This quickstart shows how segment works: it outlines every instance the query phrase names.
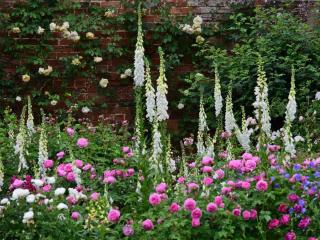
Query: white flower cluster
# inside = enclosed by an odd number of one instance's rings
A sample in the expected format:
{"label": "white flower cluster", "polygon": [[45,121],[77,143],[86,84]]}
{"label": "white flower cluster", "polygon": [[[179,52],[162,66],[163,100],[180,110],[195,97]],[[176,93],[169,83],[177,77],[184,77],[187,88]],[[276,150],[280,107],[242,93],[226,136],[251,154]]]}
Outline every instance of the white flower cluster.
{"label": "white flower cluster", "polygon": [[166,82],[167,80],[165,74],[165,65],[164,54],[160,46],[159,48],[160,63],[159,72],[159,76],[157,80],[157,84],[156,103],[157,108],[156,112],[158,121],[161,121],[169,119],[168,110],[168,102],[166,96],[168,92],[168,86]]}
{"label": "white flower cluster", "polygon": [[106,88],[108,86],[109,82],[109,80],[105,78],[101,78],[101,80],[99,82],[100,87],[102,88]]}
{"label": "white flower cluster", "polygon": [[24,213],[22,222],[24,223],[28,223],[33,220],[34,216],[34,213],[31,207],[29,210],[29,211]]}
{"label": "white flower cluster", "polygon": [[141,7],[139,4],[138,15],[138,30],[136,46],[134,60],[134,83],[136,87],[140,87],[143,86],[144,82],[144,56],[143,37],[142,27],[141,12]]}
{"label": "white flower cluster", "polygon": [[236,122],[233,111],[232,94],[231,90],[230,88],[228,95],[226,99],[226,103],[225,120],[225,131],[232,133],[232,131],[236,126]]}
{"label": "white flower cluster", "polygon": [[53,70],[54,69],[50,66],[49,65],[46,69],[41,67],[39,68],[38,73],[45,76],[49,76],[50,74]]}
{"label": "white flower cluster", "polygon": [[253,104],[253,105],[255,109],[255,116],[261,125],[261,130],[265,133],[267,137],[271,137],[271,120],[269,110],[268,92],[268,88],[266,74],[264,70],[263,63],[261,56],[259,56],[258,65],[258,74],[257,85],[255,88],[254,93],[255,91],[256,100]]}
{"label": "white flower cluster", "polygon": [[11,198],[12,200],[16,200],[21,199],[27,197],[30,193],[31,192],[27,189],[24,189],[19,188],[15,189],[12,193],[12,197]]}
{"label": "white flower cluster", "polygon": [[290,92],[289,95],[288,99],[289,99],[286,109],[286,119],[291,122],[295,119],[295,115],[297,111],[297,105],[295,95],[296,95],[295,88],[295,71],[293,67],[292,66],[291,84]]}
{"label": "white flower cluster", "polygon": [[87,196],[81,192],[80,192],[76,189],[72,188],[68,188],[68,192],[70,197],[72,197],[77,201],[81,200],[82,199],[86,200],[87,198]]}
{"label": "white flower cluster", "polygon": [[14,147],[15,153],[15,154],[19,154],[19,161],[18,170],[20,173],[21,168],[28,169],[27,160],[26,162],[25,155],[27,139],[27,131],[25,127],[25,123],[26,107],[24,106],[22,110],[21,116],[20,119],[19,131],[16,137],[16,143]]}
{"label": "white flower cluster", "polygon": [[34,119],[32,111],[32,105],[30,96],[28,96],[28,106],[27,104],[28,108],[28,116],[26,126],[27,124],[28,133],[30,137],[34,132],[35,134],[34,123]]}
{"label": "white flower cluster", "polygon": [[203,95],[201,92],[200,96],[199,115],[199,121],[197,139],[197,145],[196,143],[197,148],[197,152],[199,155],[203,155],[206,153],[206,149],[204,143],[204,135],[207,131],[208,129],[207,122],[207,118],[204,107],[203,102]]}
{"label": "white flower cluster", "polygon": [[80,37],[76,31],[69,31],[69,27],[70,27],[68,22],[65,22],[60,26],[55,23],[51,22],[49,26],[51,32],[61,32],[63,33],[63,37],[73,41],[75,42],[80,40]]}
{"label": "white flower cluster", "polygon": [[45,29],[40,26],[39,26],[37,30],[37,34],[40,35],[42,35],[44,33]]}
{"label": "white flower cluster", "polygon": [[156,121],[153,125],[153,137],[152,142],[153,144],[151,162],[151,170],[152,168],[155,172],[159,173],[159,171],[162,172],[161,166],[159,164],[158,160],[160,156],[160,155],[163,151],[162,149],[161,134],[159,131],[158,126],[158,122]]}
{"label": "white flower cluster", "polygon": [[132,77],[132,70],[133,69],[130,68],[126,69],[124,73],[120,75],[120,78],[123,79],[130,77]]}
{"label": "white flower cluster", "polygon": [[284,133],[283,140],[285,146],[285,150],[291,157],[295,157],[296,153],[296,151],[294,143],[294,139],[292,137],[291,129],[291,125],[289,122],[284,129]]}
{"label": "white flower cluster", "polygon": [[315,96],[315,100],[319,101],[320,99],[320,91],[318,92],[317,92]]}
{"label": "white flower cluster", "polygon": [[149,121],[151,123],[153,122],[156,116],[156,110],[155,93],[155,89],[153,88],[150,71],[150,66],[148,60],[146,60],[146,77],[145,75],[146,81],[145,89],[146,103],[146,117]]}
{"label": "white flower cluster", "polygon": [[202,32],[202,30],[201,26],[203,22],[202,18],[200,16],[196,16],[193,20],[193,24],[192,26],[188,24],[181,25],[180,28],[183,32],[185,32],[189,34],[198,34]]}
{"label": "white flower cluster", "polygon": [[46,173],[46,169],[44,167],[44,161],[48,159],[47,138],[44,122],[43,122],[41,127],[40,130],[39,145],[38,156],[38,160],[39,170],[40,176],[45,177]]}
{"label": "white flower cluster", "polygon": [[218,117],[221,112],[223,105],[223,100],[222,96],[221,91],[220,79],[217,64],[215,67],[215,82],[214,93],[214,97],[215,103],[214,101],[215,109],[215,116]]}

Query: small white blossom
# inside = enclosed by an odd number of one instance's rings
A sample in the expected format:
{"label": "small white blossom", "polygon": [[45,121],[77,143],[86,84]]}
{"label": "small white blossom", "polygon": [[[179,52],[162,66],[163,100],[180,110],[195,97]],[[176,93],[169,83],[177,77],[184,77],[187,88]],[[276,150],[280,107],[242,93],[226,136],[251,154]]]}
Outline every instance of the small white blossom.
{"label": "small white blossom", "polygon": [[66,189],[62,187],[61,188],[57,188],[54,193],[56,197],[57,196],[62,195],[66,192]]}
{"label": "small white blossom", "polygon": [[60,210],[64,209],[68,209],[68,206],[67,205],[63,203],[60,203],[57,205],[57,209]]}
{"label": "small white blossom", "polygon": [[19,102],[23,99],[19,96],[17,96],[16,99],[17,102]]}
{"label": "small white blossom", "polygon": [[50,104],[53,106],[56,106],[58,102],[57,100],[51,100]]}
{"label": "small white blossom", "polygon": [[320,91],[318,92],[317,92],[315,96],[315,100],[320,100]]}
{"label": "small white blossom", "polygon": [[31,194],[26,197],[26,202],[29,203],[33,203],[35,200],[35,195],[33,194]]}
{"label": "small white blossom", "polygon": [[104,78],[102,78],[99,82],[100,87],[105,88],[107,87],[109,82],[108,79]]}
{"label": "small white blossom", "polygon": [[34,218],[34,213],[32,209],[29,209],[29,211],[24,213],[22,222],[25,223],[26,223]]}
{"label": "small white blossom", "polygon": [[181,110],[182,109],[184,108],[184,104],[183,103],[179,103],[177,106],[177,108]]}
{"label": "small white blossom", "polygon": [[38,187],[42,187],[44,184],[44,182],[40,179],[33,179],[30,181]]}
{"label": "small white blossom", "polygon": [[18,188],[14,190],[12,194],[12,200],[16,200],[22,198],[23,198],[29,195],[30,193],[28,189],[24,189]]}
{"label": "small white blossom", "polygon": [[40,26],[39,26],[37,30],[37,34],[40,35],[44,33],[45,29]]}
{"label": "small white blossom", "polygon": [[1,205],[5,205],[10,203],[10,200],[7,198],[3,198],[0,202]]}
{"label": "small white blossom", "polygon": [[89,107],[85,106],[86,107],[82,107],[81,112],[82,110],[82,113],[86,114],[90,112],[91,111]]}

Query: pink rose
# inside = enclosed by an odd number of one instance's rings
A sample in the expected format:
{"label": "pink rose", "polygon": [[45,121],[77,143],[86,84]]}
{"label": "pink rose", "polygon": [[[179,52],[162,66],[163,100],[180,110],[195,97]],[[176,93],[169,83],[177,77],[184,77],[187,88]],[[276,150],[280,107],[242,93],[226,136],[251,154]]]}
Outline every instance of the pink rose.
{"label": "pink rose", "polygon": [[70,173],[67,173],[66,177],[67,181],[72,182],[76,181],[75,180],[75,176],[73,172],[68,172]]}
{"label": "pink rose", "polygon": [[68,127],[66,131],[69,136],[72,137],[73,136],[75,132],[73,128]]}
{"label": "pink rose", "polygon": [[116,209],[111,209],[108,214],[108,220],[111,222],[115,223],[119,221],[120,217],[120,211]]}
{"label": "pink rose", "polygon": [[235,208],[234,210],[233,208],[232,214],[237,217],[241,215],[241,210],[239,208]]}
{"label": "pink rose", "polygon": [[174,202],[175,203],[172,203],[169,209],[170,212],[173,213],[178,212],[180,209],[180,207],[178,203]]}
{"label": "pink rose", "polygon": [[203,182],[204,185],[207,186],[211,185],[213,183],[213,179],[210,177],[204,177]]}
{"label": "pink rose", "polygon": [[73,220],[77,220],[81,217],[80,216],[79,212],[72,212],[71,217]]}
{"label": "pink rose", "polygon": [[43,187],[43,191],[46,192],[50,192],[50,191],[52,188],[53,187],[49,184],[48,184],[44,186]]}
{"label": "pink rose", "polygon": [[247,210],[246,210],[242,212],[242,216],[245,221],[248,221],[251,217],[251,212]]}
{"label": "pink rose", "polygon": [[149,231],[153,229],[154,227],[153,223],[150,219],[146,219],[146,220],[142,222],[142,226],[145,231]]}
{"label": "pink rose", "polygon": [[284,215],[282,215],[280,219],[281,226],[282,225],[287,225],[290,221],[290,215],[286,214]]}
{"label": "pink rose", "polygon": [[199,208],[194,208],[196,209],[192,210],[191,215],[192,218],[199,218],[200,219],[202,215],[202,210]]}
{"label": "pink rose", "polygon": [[204,156],[202,159],[202,164],[205,165],[211,165],[213,162],[213,158],[212,158],[208,156]]}
{"label": "pink rose", "polygon": [[89,143],[88,139],[84,138],[79,138],[77,141],[77,145],[79,148],[83,148],[87,147]]}
{"label": "pink rose", "polygon": [[101,194],[97,192],[93,192],[90,196],[90,199],[93,201],[97,201],[100,195]]}
{"label": "pink rose", "polygon": [[272,230],[273,229],[277,228],[280,224],[280,221],[277,219],[273,219],[269,221],[268,224],[268,229]]}
{"label": "pink rose", "polygon": [[161,198],[159,194],[157,193],[152,193],[149,197],[149,203],[153,206],[159,205],[161,201]]}
{"label": "pink rose", "polygon": [[194,210],[196,207],[196,201],[194,199],[190,198],[186,199],[184,202],[184,206],[185,210],[190,211]]}
{"label": "pink rose", "polygon": [[194,227],[195,228],[200,226],[200,219],[198,218],[192,218],[192,227]]}
{"label": "pink rose", "polygon": [[284,239],[287,240],[296,240],[296,234],[292,231],[291,231],[286,234]]}
{"label": "pink rose", "polygon": [[82,168],[83,166],[83,162],[81,160],[77,159],[76,161],[75,159],[75,164],[77,168]]}
{"label": "pink rose", "polygon": [[164,193],[166,191],[167,185],[166,183],[160,183],[160,184],[156,186],[156,192],[159,193]]}
{"label": "pink rose", "polygon": [[61,151],[56,154],[56,155],[58,159],[58,160],[63,158],[65,155],[66,154],[62,151]]}
{"label": "pink rose", "polygon": [[255,220],[257,217],[257,211],[255,209],[251,209],[250,212],[250,216],[252,220]]}
{"label": "pink rose", "polygon": [[43,166],[44,164],[44,168],[48,169],[53,167],[54,163],[53,160],[47,159],[46,161],[45,159]]}
{"label": "pink rose", "polygon": [[268,183],[267,182],[263,180],[259,180],[256,184],[256,189],[260,191],[266,191],[268,187]]}
{"label": "pink rose", "polygon": [[218,207],[215,203],[209,203],[206,208],[207,212],[213,213],[211,212],[216,212]]}

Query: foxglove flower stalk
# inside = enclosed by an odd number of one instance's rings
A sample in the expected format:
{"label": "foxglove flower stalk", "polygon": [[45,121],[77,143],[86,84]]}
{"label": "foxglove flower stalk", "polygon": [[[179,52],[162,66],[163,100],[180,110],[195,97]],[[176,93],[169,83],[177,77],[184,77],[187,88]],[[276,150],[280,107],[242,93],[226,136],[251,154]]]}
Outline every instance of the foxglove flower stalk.
{"label": "foxglove flower stalk", "polygon": [[27,106],[24,106],[21,114],[20,121],[19,132],[16,137],[16,143],[14,147],[15,153],[19,155],[19,159],[18,172],[22,171],[21,170],[21,168],[28,169],[27,161],[26,161],[25,157],[26,147],[27,131],[25,125],[26,107]]}
{"label": "foxglove flower stalk", "polygon": [[297,105],[295,95],[296,95],[295,88],[295,70],[293,66],[292,65],[291,83],[290,94],[289,92],[288,101],[289,99],[286,109],[286,119],[291,122],[295,119],[295,115],[297,111]]}
{"label": "foxglove flower stalk", "polygon": [[152,144],[153,142],[153,148],[151,159],[151,169],[152,169],[157,173],[161,173],[163,169],[160,167],[163,167],[159,165],[159,158],[161,154],[163,151],[162,149],[161,134],[158,128],[159,128],[159,124],[156,120],[153,125],[153,139]]}
{"label": "foxglove flower stalk", "polygon": [[256,100],[253,104],[253,105],[255,109],[255,115],[257,120],[258,120],[261,131],[264,132],[265,135],[270,138],[271,136],[271,120],[269,110],[268,92],[268,88],[266,74],[264,70],[263,63],[261,56],[259,54],[258,63],[258,72],[257,85],[255,88],[255,92]]}
{"label": "foxglove flower stalk", "polygon": [[164,54],[160,46],[159,49],[160,63],[159,72],[159,76],[157,80],[157,86],[156,101],[157,111],[156,109],[158,122],[169,119],[168,110],[168,102],[166,96],[168,92],[168,87],[166,82],[167,80],[165,74],[165,65]]}
{"label": "foxglove flower stalk", "polygon": [[45,120],[43,115],[42,125],[40,129],[39,147],[38,154],[39,174],[40,172],[41,177],[45,177],[46,173],[46,170],[44,166],[44,162],[48,159],[48,155],[47,144],[48,143],[47,138],[45,126]]}
{"label": "foxglove flower stalk", "polygon": [[204,143],[204,136],[208,129],[206,118],[207,120],[207,117],[204,109],[203,100],[203,94],[201,91],[200,97],[199,116],[199,122],[197,138],[197,153],[200,155],[204,155],[206,152],[205,144]]}
{"label": "foxglove flower stalk", "polygon": [[145,79],[146,77],[146,83],[145,87],[146,91],[146,113],[147,111],[146,117],[149,121],[151,123],[153,122],[156,116],[156,110],[155,89],[153,88],[150,71],[150,66],[148,60],[146,60],[146,74]]}
{"label": "foxglove flower stalk", "polygon": [[26,126],[27,124],[28,133],[30,137],[33,133],[35,133],[34,124],[34,119],[32,111],[32,105],[30,96],[28,96],[28,116]]}
{"label": "foxglove flower stalk", "polygon": [[226,99],[226,103],[225,120],[225,131],[232,133],[232,131],[236,126],[236,122],[233,111],[232,94],[231,89],[230,87],[227,98]]}
{"label": "foxglove flower stalk", "polygon": [[139,87],[143,86],[144,80],[144,56],[143,37],[142,27],[141,12],[141,4],[139,4],[138,13],[138,29],[136,46],[134,60],[134,83],[135,87]]}
{"label": "foxglove flower stalk", "polygon": [[290,156],[291,157],[295,157],[296,153],[296,151],[293,137],[292,136],[291,127],[291,123],[288,119],[285,124],[284,131],[283,141],[285,146],[285,150]]}
{"label": "foxglove flower stalk", "polygon": [[144,129],[144,121],[143,98],[143,88],[141,87],[136,87],[135,90],[135,109],[136,107],[135,116],[135,150],[137,153],[141,153],[144,152],[144,141],[143,137]]}
{"label": "foxglove flower stalk", "polygon": [[250,136],[252,132],[248,130],[244,107],[242,105],[242,129],[240,130],[241,129],[237,126],[235,127],[235,131],[237,139],[240,144],[245,150],[247,152],[251,151],[250,150]]}
{"label": "foxglove flower stalk", "polygon": [[215,67],[215,82],[214,93],[214,97],[215,103],[214,101],[215,107],[215,116],[218,117],[221,112],[223,105],[223,100],[221,92],[220,78],[217,65]]}

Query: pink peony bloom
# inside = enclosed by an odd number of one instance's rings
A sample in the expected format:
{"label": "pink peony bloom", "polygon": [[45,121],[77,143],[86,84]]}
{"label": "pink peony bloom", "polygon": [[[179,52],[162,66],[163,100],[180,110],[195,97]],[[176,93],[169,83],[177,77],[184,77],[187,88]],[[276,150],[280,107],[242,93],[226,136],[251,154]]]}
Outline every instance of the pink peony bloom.
{"label": "pink peony bloom", "polygon": [[270,229],[271,230],[276,228],[279,227],[280,223],[281,222],[277,219],[273,219],[269,221],[268,224],[268,229]]}
{"label": "pink peony bloom", "polygon": [[123,146],[122,149],[123,153],[129,153],[130,151],[130,147],[126,146]]}
{"label": "pink peony bloom", "polygon": [[278,208],[278,212],[282,213],[286,213],[288,210],[288,208],[286,204],[282,203],[281,203]]}
{"label": "pink peony bloom", "polygon": [[223,202],[222,196],[216,196],[214,200],[214,203],[218,204],[216,205],[221,205]]}
{"label": "pink peony bloom", "polygon": [[69,204],[75,205],[77,203],[77,199],[73,196],[68,196],[66,199]]}
{"label": "pink peony bloom", "polygon": [[75,164],[77,168],[82,168],[83,167],[83,163],[82,160],[77,159],[76,161],[75,159]]}
{"label": "pink peony bloom", "polygon": [[246,190],[250,189],[251,184],[249,183],[251,182],[244,181],[242,182],[241,183],[241,187]]}
{"label": "pink peony bloom", "polygon": [[96,192],[94,192],[90,195],[90,199],[93,201],[97,201],[100,196],[100,193]]}
{"label": "pink peony bloom", "polygon": [[221,194],[225,195],[229,194],[232,190],[230,187],[223,187],[221,190]]}
{"label": "pink peony bloom", "polygon": [[18,188],[22,186],[24,183],[24,181],[19,179],[15,179],[13,183],[12,184],[13,189],[14,188]]}
{"label": "pink peony bloom", "polygon": [[215,203],[209,203],[206,208],[207,212],[213,213],[211,212],[216,212],[218,207]]}
{"label": "pink peony bloom", "polygon": [[293,231],[289,231],[291,232],[288,232],[285,236],[284,240],[296,240],[296,235]]}
{"label": "pink peony bloom", "polygon": [[188,167],[189,165],[189,168],[195,168],[196,167],[196,163],[194,162],[190,163],[189,163]]}
{"label": "pink peony bloom", "polygon": [[204,185],[207,186],[211,185],[213,183],[213,179],[210,177],[204,177],[203,182]]}
{"label": "pink peony bloom", "polygon": [[113,223],[115,223],[119,221],[120,217],[120,211],[116,209],[111,209],[108,214],[108,216],[107,216],[109,221]]}
{"label": "pink peony bloom", "polygon": [[128,169],[127,172],[128,176],[133,176],[135,172],[136,171],[132,168]]}
{"label": "pink peony bloom", "polygon": [[190,192],[194,190],[197,190],[199,187],[199,185],[193,182],[187,184],[188,190]]}
{"label": "pink peony bloom", "polygon": [[85,171],[87,171],[91,169],[92,167],[92,165],[88,163],[86,164],[85,165],[82,169]]}
{"label": "pink peony bloom", "polygon": [[208,173],[212,172],[213,168],[209,166],[205,166],[202,168],[202,172],[207,173]]}
{"label": "pink peony bloom", "polygon": [[194,199],[190,198],[186,199],[184,202],[184,206],[185,210],[190,211],[194,210],[196,207],[196,201]]}
{"label": "pink peony bloom", "polygon": [[180,207],[178,203],[174,202],[175,203],[172,203],[169,209],[170,212],[173,213],[178,212],[180,209]]}
{"label": "pink peony bloom", "polygon": [[66,130],[67,134],[71,137],[73,136],[75,132],[73,128],[68,127]]}
{"label": "pink peony bloom", "polygon": [[149,197],[149,203],[153,206],[159,205],[161,201],[161,198],[159,194],[157,193],[152,193]]}
{"label": "pink peony bloom", "polygon": [[252,157],[252,154],[248,153],[244,153],[242,156],[243,159],[246,160],[252,159],[253,155]]}
{"label": "pink peony bloom", "polygon": [[198,218],[192,218],[192,227],[194,227],[195,228],[200,226],[200,219]]}
{"label": "pink peony bloom", "polygon": [[242,216],[245,221],[247,221],[251,219],[251,212],[247,210],[246,210],[242,212]]}
{"label": "pink peony bloom", "polygon": [[266,191],[268,187],[268,183],[267,182],[263,180],[259,180],[256,184],[256,189],[259,191]]}
{"label": "pink peony bloom", "polygon": [[251,209],[250,212],[250,216],[252,220],[255,220],[257,217],[257,211],[255,209]]}
{"label": "pink peony bloom", "polygon": [[53,187],[49,184],[48,184],[44,186],[43,187],[43,191],[46,192],[50,192],[52,188]]}
{"label": "pink peony bloom", "polygon": [[208,156],[204,156],[202,159],[202,164],[205,165],[211,165],[213,162],[213,158],[212,158]]}
{"label": "pink peony bloom", "polygon": [[65,152],[61,151],[56,154],[56,155],[58,159],[58,160],[63,158],[65,156]]}
{"label": "pink peony bloom", "polygon": [[158,193],[162,193],[166,192],[167,184],[165,183],[160,183],[160,184],[156,186],[156,192]]}
{"label": "pink peony bloom", "polygon": [[79,138],[77,141],[77,146],[80,148],[86,148],[87,147],[89,143],[88,139],[84,138]]}
{"label": "pink peony bloom", "polygon": [[290,220],[290,215],[288,214],[284,214],[286,215],[282,215],[280,219],[280,221],[281,225],[285,225],[289,224]]}
{"label": "pink peony bloom", "polygon": [[181,176],[181,177],[178,178],[177,182],[181,184],[183,184],[185,180],[185,178]]}
{"label": "pink peony bloom", "polygon": [[241,210],[239,208],[235,208],[234,210],[233,208],[232,214],[237,217],[241,215]]}
{"label": "pink peony bloom", "polygon": [[146,220],[142,222],[142,226],[145,231],[149,231],[153,229],[154,227],[153,223],[150,219],[146,219]]}
{"label": "pink peony bloom", "polygon": [[71,217],[73,220],[77,220],[81,217],[80,216],[79,212],[72,212]]}
{"label": "pink peony bloom", "polygon": [[298,225],[299,228],[303,229],[307,228],[310,224],[311,222],[311,218],[309,217],[305,217],[301,219]]}
{"label": "pink peony bloom", "polygon": [[215,175],[216,174],[218,179],[220,179],[224,178],[224,174],[225,175],[223,170],[221,169],[219,169],[215,171]]}
{"label": "pink peony bloom", "polygon": [[73,167],[71,163],[68,163],[64,165],[64,171],[68,172],[72,172]]}
{"label": "pink peony bloom", "polygon": [[293,202],[297,202],[299,200],[299,196],[295,195],[297,194],[291,193],[290,193],[287,198],[288,198],[289,201]]}
{"label": "pink peony bloom", "polygon": [[191,216],[193,219],[196,218],[200,219],[202,215],[202,210],[199,208],[195,208],[193,211],[192,209]]}
{"label": "pink peony bloom", "polygon": [[229,162],[228,167],[231,169],[236,170],[240,170],[240,169],[242,165],[241,160],[232,160],[230,161]]}
{"label": "pink peony bloom", "polygon": [[122,230],[124,235],[126,236],[130,236],[134,235],[134,230],[131,224],[126,224],[123,228]]}
{"label": "pink peony bloom", "polygon": [[67,181],[72,182],[74,182],[76,178],[74,173],[72,172],[68,172],[70,173],[67,173],[66,177]]}
{"label": "pink peony bloom", "polygon": [[116,178],[112,176],[107,176],[109,177],[105,177],[103,181],[103,182],[108,184],[112,184],[116,182]]}
{"label": "pink peony bloom", "polygon": [[48,169],[53,167],[54,163],[53,160],[48,159],[46,160],[45,160],[43,164],[44,168]]}

